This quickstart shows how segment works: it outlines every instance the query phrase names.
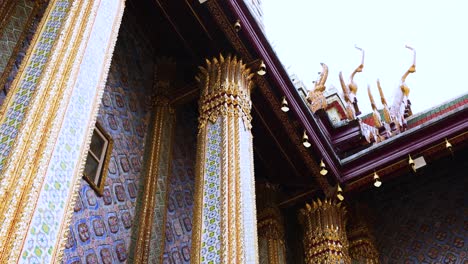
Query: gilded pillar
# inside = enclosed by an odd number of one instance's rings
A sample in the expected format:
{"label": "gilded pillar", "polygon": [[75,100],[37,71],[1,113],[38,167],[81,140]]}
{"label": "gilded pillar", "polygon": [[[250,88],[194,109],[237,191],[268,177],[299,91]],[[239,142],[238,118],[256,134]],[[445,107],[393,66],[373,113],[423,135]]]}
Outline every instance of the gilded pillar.
{"label": "gilded pillar", "polygon": [[251,108],[250,91],[252,84],[252,75],[244,63],[233,56],[224,57],[220,56],[206,61],[206,67],[200,67],[200,73],[197,79],[201,86],[201,95],[199,103],[199,127],[197,153],[196,186],[194,210],[194,220],[192,237],[191,262],[196,263],[258,263],[257,242],[257,229],[253,164],[253,156],[250,112]]}
{"label": "gilded pillar", "polygon": [[372,264],[379,264],[379,254],[377,249],[375,245],[375,240],[372,232],[371,223],[370,219],[372,219],[367,206],[360,204],[353,206],[350,214],[347,235],[348,233],[349,247],[349,252],[353,263]]}
{"label": "gilded pillar", "polygon": [[305,231],[304,236],[305,262],[308,264],[335,264],[339,263],[344,264],[352,263],[348,253],[348,242],[346,234],[346,208],[334,200],[326,199],[324,200],[318,199],[310,205],[307,203],[305,208],[300,210],[300,219]]}
{"label": "gilded pillar", "polygon": [[168,92],[173,75],[167,72],[174,73],[175,67],[175,63],[165,58],[157,60],[155,75],[155,88],[157,92],[153,99],[153,104],[152,115],[145,156],[145,160],[144,182],[141,188],[143,189],[138,198],[139,203],[135,218],[138,223],[134,228],[132,236],[132,244],[130,250],[130,255],[131,263],[162,263],[162,256],[164,249],[164,233],[166,219],[167,191],[167,186],[171,163],[171,146],[175,121],[175,117],[174,110],[169,103]]}
{"label": "gilded pillar", "polygon": [[105,0],[95,1],[61,0],[51,0],[49,3],[9,92],[0,110],[0,263],[15,263],[19,261],[37,263],[59,262],[64,247],[73,206],[96,118],[124,6],[124,1]]}
{"label": "gilded pillar", "polygon": [[277,205],[278,201],[278,186],[267,183],[265,183],[258,186],[257,191],[258,203],[258,229],[259,251],[259,257],[260,263],[271,264],[286,264],[286,251],[284,233],[284,222],[280,211]]}

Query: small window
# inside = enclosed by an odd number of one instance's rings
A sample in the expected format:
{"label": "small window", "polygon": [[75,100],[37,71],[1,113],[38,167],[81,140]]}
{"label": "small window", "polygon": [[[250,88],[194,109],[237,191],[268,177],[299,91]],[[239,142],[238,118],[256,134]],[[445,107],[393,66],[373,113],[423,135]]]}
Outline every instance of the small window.
{"label": "small window", "polygon": [[103,191],[105,181],[107,174],[107,169],[112,149],[113,142],[110,136],[107,134],[99,123],[96,124],[91,140],[90,146],[84,169],[83,176],[93,189],[101,196]]}

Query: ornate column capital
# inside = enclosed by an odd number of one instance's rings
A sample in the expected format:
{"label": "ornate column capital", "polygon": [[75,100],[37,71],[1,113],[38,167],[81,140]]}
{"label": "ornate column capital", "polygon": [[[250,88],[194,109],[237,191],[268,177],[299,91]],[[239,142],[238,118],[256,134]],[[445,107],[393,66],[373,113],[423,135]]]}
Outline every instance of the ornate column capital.
{"label": "ornate column capital", "polygon": [[373,217],[367,205],[358,203],[351,207],[349,218],[348,230],[349,250],[350,256],[353,261],[357,261],[357,263],[370,264],[379,264],[379,254],[375,245],[375,241],[372,230],[372,224],[371,224]]}
{"label": "ornate column capital", "polygon": [[170,100],[168,96],[164,94],[156,94],[151,97],[151,100],[150,104],[152,108],[161,107],[168,107],[170,104]]}
{"label": "ornate column capital", "polygon": [[284,224],[283,218],[281,212],[277,206],[280,194],[278,185],[265,182],[257,184],[258,202],[259,213],[258,214],[258,225],[257,223],[259,240],[259,258],[261,263],[278,264],[286,263],[286,254]]}
{"label": "ornate column capital", "polygon": [[253,82],[252,81],[253,74],[242,61],[235,56],[228,55],[225,59],[220,53],[219,58],[214,57],[211,61],[206,59],[206,67],[199,67],[200,72],[196,79],[200,83],[201,93],[199,108],[200,116],[199,128],[205,127],[207,121],[214,123],[219,115],[240,116],[244,122],[245,127],[251,129],[251,117],[250,113],[251,107],[250,93]]}
{"label": "ornate column capital", "polygon": [[281,213],[277,207],[268,207],[259,212],[258,217],[258,232],[259,236],[277,240],[284,240],[284,236],[283,219]]}
{"label": "ornate column capital", "polygon": [[330,199],[323,200],[318,199],[311,204],[306,204],[305,208],[300,210],[300,217],[299,219],[305,230],[304,239],[305,256],[306,263],[310,264],[315,263],[327,264],[336,263],[347,264],[351,263],[348,253],[348,242],[346,234],[346,209],[342,204]]}
{"label": "ornate column capital", "polygon": [[[172,58],[163,56],[156,59],[154,67],[153,87],[154,93],[149,99],[148,105],[149,105],[151,109],[155,109],[157,107],[166,107],[170,106],[170,101],[169,94],[173,85],[175,79],[177,67],[175,60]],[[172,107],[170,110],[172,111]]]}

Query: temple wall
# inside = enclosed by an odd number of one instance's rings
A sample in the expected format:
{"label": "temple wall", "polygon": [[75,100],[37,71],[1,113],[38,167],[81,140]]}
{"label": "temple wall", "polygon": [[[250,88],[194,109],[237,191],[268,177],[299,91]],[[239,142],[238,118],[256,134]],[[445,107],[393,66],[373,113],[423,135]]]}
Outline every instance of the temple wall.
{"label": "temple wall", "polygon": [[12,82],[18,71],[20,65],[24,57],[39,23],[39,22],[43,15],[47,4],[43,3],[38,7],[34,7],[36,4],[28,0],[21,0],[16,3],[6,25],[1,31],[0,42],[0,50],[2,51],[0,54],[0,106],[1,106],[10,88]]}
{"label": "temple wall", "polygon": [[190,263],[190,255],[193,212],[194,191],[197,127],[197,110],[196,105],[189,104],[177,110],[177,119],[173,142],[171,175],[169,177],[168,188],[165,237],[165,247],[163,257],[163,263]]}
{"label": "temple wall", "polygon": [[[403,185],[394,191],[380,193],[376,198],[373,206],[377,217],[375,227],[375,236],[382,263],[464,263],[468,262],[467,226],[466,181],[467,163],[460,168],[443,172],[428,168],[423,175],[408,175],[408,177],[418,177],[409,185]],[[422,183],[429,175],[432,179],[429,183]],[[445,167],[453,167],[449,160]]]}
{"label": "temple wall", "polygon": [[148,45],[136,29],[131,17],[126,13],[123,20],[113,57],[109,74],[97,120],[112,137],[114,143],[104,190],[102,197],[97,196],[96,192],[81,178],[81,184],[70,227],[70,233],[64,254],[63,263],[116,263],[125,262],[127,258],[132,226],[134,222],[136,200],[142,171],[145,136],[149,118],[146,102],[144,101],[152,86],[153,66],[151,50],[147,49]]}
{"label": "temple wall", "polygon": [[13,54],[18,42],[20,42],[22,34],[27,25],[28,20],[34,8],[34,4],[32,1],[24,0],[20,0],[14,6],[10,17],[0,36],[0,47],[2,51],[0,54],[0,73],[3,73],[12,54]]}

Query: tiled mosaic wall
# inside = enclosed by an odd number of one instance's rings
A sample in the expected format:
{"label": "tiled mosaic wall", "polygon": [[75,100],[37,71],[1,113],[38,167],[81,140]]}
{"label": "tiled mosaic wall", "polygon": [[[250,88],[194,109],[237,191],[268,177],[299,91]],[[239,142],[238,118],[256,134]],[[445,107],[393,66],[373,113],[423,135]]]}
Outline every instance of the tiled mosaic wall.
{"label": "tiled mosaic wall", "polygon": [[2,51],[0,54],[0,73],[3,72],[21,36],[27,24],[28,19],[34,8],[34,4],[32,1],[24,0],[19,0],[15,5],[12,11],[9,21],[1,34],[0,39],[0,50]]}
{"label": "tiled mosaic wall", "polygon": [[165,251],[163,257],[163,264],[190,263],[191,233],[192,229],[193,203],[196,150],[197,120],[197,109],[195,105],[188,105],[177,110],[177,115],[176,128],[174,138],[172,165],[172,172],[169,178],[166,228],[165,233]]}
{"label": "tiled mosaic wall", "polygon": [[[20,45],[14,62],[10,67],[2,69],[6,70],[10,70],[5,72],[2,70],[0,70],[0,106],[2,105],[7,93],[10,90],[11,84],[17,73],[19,69],[20,65],[24,58],[39,23],[42,17],[47,6],[47,4],[43,4],[38,8],[38,12],[35,14],[31,24]],[[0,46],[0,50],[4,50],[2,43]],[[16,34],[20,34],[20,33],[18,28]],[[7,54],[5,52],[2,56]],[[2,61],[5,58],[1,58]]]}
{"label": "tiled mosaic wall", "polygon": [[[390,192],[383,192],[375,198],[374,208],[377,219],[375,226],[375,234],[382,263],[401,263],[410,264],[423,263],[464,264],[468,263],[468,221],[466,191],[466,174],[468,167],[465,158],[465,165],[455,170],[443,172],[437,171],[432,168],[427,168],[424,175],[406,175],[410,177],[419,177],[410,184]],[[430,183],[420,183],[435,170],[437,174]],[[455,161],[449,159],[447,166],[452,167]]]}
{"label": "tiled mosaic wall", "polygon": [[125,13],[120,31],[102,101],[102,105],[99,111],[98,121],[113,138],[114,144],[103,195],[99,197],[84,180],[82,180],[70,227],[70,233],[64,254],[63,263],[118,263],[127,261],[132,226],[134,222],[134,213],[139,184],[141,176],[145,137],[149,117],[147,105],[144,101],[152,86],[153,68],[152,60],[153,56],[141,36],[136,31],[131,17]]}

